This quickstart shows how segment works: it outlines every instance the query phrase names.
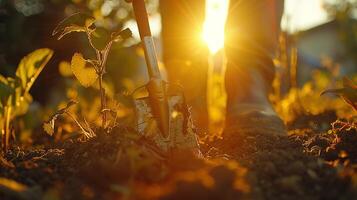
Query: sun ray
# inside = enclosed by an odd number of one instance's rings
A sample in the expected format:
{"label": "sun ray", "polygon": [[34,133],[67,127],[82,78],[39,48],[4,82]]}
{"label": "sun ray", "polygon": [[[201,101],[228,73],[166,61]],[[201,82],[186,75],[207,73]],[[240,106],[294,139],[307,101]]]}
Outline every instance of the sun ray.
{"label": "sun ray", "polygon": [[202,36],[204,41],[205,41],[211,53],[214,54],[224,47],[224,28],[227,17],[228,10],[229,0],[206,0],[206,12],[204,25],[203,32]]}

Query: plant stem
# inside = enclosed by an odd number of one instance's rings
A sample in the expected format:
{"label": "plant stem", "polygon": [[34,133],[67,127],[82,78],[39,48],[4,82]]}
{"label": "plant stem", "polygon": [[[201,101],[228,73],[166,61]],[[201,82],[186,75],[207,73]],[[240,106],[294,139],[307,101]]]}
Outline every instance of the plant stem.
{"label": "plant stem", "polygon": [[90,138],[91,134],[90,135],[89,131],[87,131],[77,119],[77,118],[70,113],[71,112],[66,111],[65,114],[66,114],[71,118],[73,119],[71,120],[75,120],[74,121],[81,130],[83,134],[89,138]]}
{"label": "plant stem", "polygon": [[102,128],[105,129],[106,127],[107,120],[106,109],[107,108],[106,101],[106,97],[105,90],[103,87],[103,76],[106,72],[106,65],[109,52],[113,43],[112,41],[108,43],[108,44],[104,50],[104,52],[102,56],[101,55],[101,59],[102,57],[100,70],[99,77],[99,84],[101,99],[101,104],[102,122]]}
{"label": "plant stem", "polygon": [[106,72],[105,68],[106,70],[106,65],[108,56],[113,43],[113,41],[110,41],[106,47],[104,51],[104,53],[102,57],[103,58],[102,63],[102,73],[104,74]]}
{"label": "plant stem", "polygon": [[102,128],[105,129],[107,117],[106,116],[106,112],[104,110],[106,109],[106,105],[105,90],[103,87],[103,73],[101,73],[99,77],[99,86],[100,90],[101,104],[102,123]]}

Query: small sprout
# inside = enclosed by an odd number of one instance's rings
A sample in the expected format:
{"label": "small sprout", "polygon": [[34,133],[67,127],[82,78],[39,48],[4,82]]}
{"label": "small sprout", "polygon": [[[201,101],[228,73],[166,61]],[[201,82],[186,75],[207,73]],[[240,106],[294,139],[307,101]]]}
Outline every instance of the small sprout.
{"label": "small sprout", "polygon": [[91,138],[96,136],[94,132],[91,128],[89,124],[85,119],[83,121],[85,122],[81,123],[80,123],[76,117],[69,112],[69,110],[70,108],[78,103],[77,101],[71,100],[71,101],[67,103],[66,107],[59,110],[53,115],[52,115],[48,121],[43,124],[43,128],[45,132],[51,136],[53,136],[55,128],[55,123],[59,116],[60,117],[62,115],[67,115],[71,118],[73,119],[73,120],[81,130],[82,134],[88,138]]}
{"label": "small sprout", "polygon": [[[101,109],[102,111],[107,109],[106,101],[107,99],[106,92],[104,86],[103,77],[106,72],[106,66],[109,53],[114,42],[118,42],[126,39],[131,36],[131,31],[127,29],[120,31],[111,32],[102,27],[97,27],[94,25],[95,19],[87,14],[77,13],[60,22],[53,32],[53,36],[59,34],[58,40],[59,39],[68,34],[74,32],[85,32],[87,36],[89,43],[96,53],[96,58],[85,60],[81,54],[77,53],[73,55],[71,63],[71,70],[82,86],[87,88],[93,85],[98,80],[101,102]],[[102,128],[106,130],[107,120],[107,112],[101,112],[102,118]]]}
{"label": "small sprout", "polygon": [[70,108],[78,103],[77,101],[71,100],[71,101],[67,103],[66,107],[59,110],[54,114],[52,115],[48,121],[43,124],[43,128],[45,132],[51,136],[53,136],[55,128],[55,123],[59,116],[67,114],[70,118],[74,119],[73,120],[78,126],[81,130],[82,134],[86,136],[88,138],[94,137],[95,135],[94,131],[91,129],[89,124],[84,118],[84,123],[80,123],[75,116],[70,113],[69,110]]}
{"label": "small sprout", "polygon": [[350,80],[346,77],[344,77],[343,82],[343,88],[337,89],[332,89],[326,90],[321,93],[321,95],[330,94],[338,95],[340,97],[356,111],[357,111],[357,85],[355,84]]}

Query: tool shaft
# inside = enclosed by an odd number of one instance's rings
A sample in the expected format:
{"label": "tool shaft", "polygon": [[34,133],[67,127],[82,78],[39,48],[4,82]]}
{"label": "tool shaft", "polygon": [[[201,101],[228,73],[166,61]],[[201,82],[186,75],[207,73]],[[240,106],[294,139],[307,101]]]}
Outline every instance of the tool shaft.
{"label": "tool shaft", "polygon": [[132,0],[132,3],[136,20],[138,25],[140,36],[143,41],[145,39],[143,38],[147,36],[151,37],[151,30],[149,25],[148,14],[146,8],[146,6],[144,0]]}
{"label": "tool shaft", "polygon": [[160,130],[166,138],[169,134],[169,113],[168,102],[165,90],[165,85],[163,81],[159,70],[159,66],[154,43],[151,33],[147,12],[144,0],[132,0],[134,12],[143,46],[147,65],[148,72],[150,79],[149,83],[147,87],[151,104],[152,109],[154,116],[157,120]]}
{"label": "tool shaft", "polygon": [[133,0],[132,2],[136,20],[138,25],[139,32],[144,50],[145,56],[147,63],[148,67],[148,71],[150,78],[157,78],[161,79],[161,74],[160,76],[158,61],[154,44],[152,37],[149,23],[148,16],[144,0]]}

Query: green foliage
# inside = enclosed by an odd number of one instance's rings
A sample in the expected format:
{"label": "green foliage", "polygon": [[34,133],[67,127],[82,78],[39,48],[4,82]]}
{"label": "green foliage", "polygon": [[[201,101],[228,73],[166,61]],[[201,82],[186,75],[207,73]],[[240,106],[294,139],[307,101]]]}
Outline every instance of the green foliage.
{"label": "green foliage", "polygon": [[11,133],[11,124],[12,120],[21,115],[25,114],[28,110],[29,105],[32,101],[32,98],[29,92],[32,86],[39,75],[52,56],[54,51],[45,48],[43,49],[39,49],[29,54],[22,59],[16,71],[15,77],[6,77],[0,76],[0,125],[2,136],[2,147],[5,151],[9,145],[9,141]]}
{"label": "green foliage", "polygon": [[19,79],[21,82],[21,86],[24,92],[28,92],[37,78],[40,73],[51,57],[53,53],[52,50],[48,49],[40,49],[38,50],[33,52],[22,59],[16,71],[16,77],[21,78]]}
{"label": "green foliage", "polygon": [[[64,80],[63,80],[65,91],[54,91],[56,94],[53,100],[55,104],[49,109],[46,118],[48,120],[45,124],[50,122],[53,115],[53,111],[54,107],[60,110],[68,105],[66,98],[78,102],[78,104],[71,106],[67,112],[77,119],[78,123],[69,115],[66,113],[60,116],[55,121],[55,126],[53,125],[54,130],[51,128],[47,130],[53,130],[53,133],[46,131],[49,135],[53,134],[54,140],[59,141],[65,140],[68,138],[74,138],[87,139],[86,133],[91,129],[97,133],[98,131],[97,127],[101,127],[101,118],[98,116],[101,111],[101,100],[99,95],[98,97],[98,92],[99,88],[98,81],[88,88],[83,87],[72,73],[70,67],[70,63],[62,62],[58,67]],[[132,122],[133,112],[131,105],[131,98],[125,95],[122,95],[116,91],[113,81],[105,80],[103,86],[106,90],[107,108],[107,127],[106,132],[111,132],[113,128],[117,127],[119,124],[129,124]],[[86,131],[85,133],[79,125],[79,124],[84,127]],[[70,76],[66,73],[71,72]],[[63,99],[59,99],[58,97],[63,97]],[[87,126],[88,123],[91,126]]]}
{"label": "green foliage", "polygon": [[59,110],[54,114],[51,116],[49,121],[44,123],[43,125],[43,129],[44,129],[46,133],[52,136],[54,134],[55,128],[55,123],[58,118],[62,115],[68,115],[77,125],[81,130],[84,135],[88,138],[94,137],[95,135],[94,131],[90,128],[89,124],[84,120],[84,124],[83,124],[70,112],[70,108],[75,105],[79,103],[71,99],[71,101],[67,103],[67,105],[63,108]]}
{"label": "green foliage", "polygon": [[277,102],[275,109],[283,119],[287,122],[292,122],[298,117],[302,115],[307,115],[309,114],[316,115],[320,114],[329,110],[334,110],[339,118],[350,118],[350,116],[353,116],[355,111],[351,109],[344,103],[338,99],[329,97],[328,95],[321,96],[321,91],[325,91],[326,94],[326,88],[333,87],[336,85],[342,85],[341,81],[334,82],[334,78],[332,73],[327,73],[318,70],[314,72],[311,82],[310,81],[305,84],[300,88],[292,88],[289,92],[281,101]]}
{"label": "green foliage", "polygon": [[[119,42],[131,37],[131,32],[129,29],[114,31],[110,31],[102,27],[97,27],[95,24],[96,22],[93,17],[80,13],[72,15],[60,22],[53,32],[53,35],[59,35],[58,38],[59,39],[68,34],[74,32],[85,32],[89,42],[96,54],[96,58],[85,59],[81,53],[75,53],[72,58],[70,66],[71,71],[82,86],[86,88],[98,86],[100,93],[100,103],[101,107],[99,111],[101,115],[102,129],[110,130],[108,120],[108,116],[111,112],[107,105],[107,96],[105,86],[106,85],[103,81],[103,77],[106,72],[106,66],[109,53],[114,42]],[[83,134],[88,137],[94,134],[85,119],[81,124],[75,117],[71,117],[81,129]],[[45,124],[44,127],[47,133],[52,134],[54,125]],[[62,63],[62,71],[66,71],[67,64]],[[69,115],[69,111],[64,113]],[[54,122],[56,120],[49,120]]]}

